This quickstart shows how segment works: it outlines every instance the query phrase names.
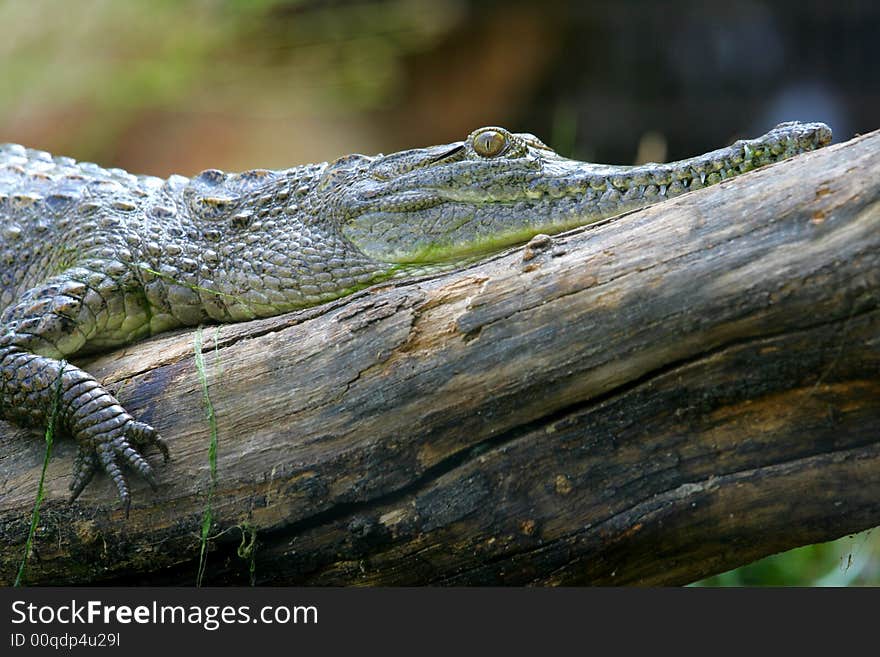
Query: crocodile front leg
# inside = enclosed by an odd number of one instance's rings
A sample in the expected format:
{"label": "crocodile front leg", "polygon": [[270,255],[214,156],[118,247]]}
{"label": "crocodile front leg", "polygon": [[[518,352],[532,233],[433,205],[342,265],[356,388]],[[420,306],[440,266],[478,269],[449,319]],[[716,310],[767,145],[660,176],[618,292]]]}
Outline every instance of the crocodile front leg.
{"label": "crocodile front leg", "polygon": [[131,284],[130,276],[115,278],[87,269],[75,269],[25,293],[19,301],[5,310],[0,320],[0,417],[43,428],[52,416],[53,405],[57,404],[56,425],[60,433],[72,436],[80,445],[70,489],[74,500],[89,482],[99,467],[112,477],[127,515],[130,504],[130,494],[123,468],[128,466],[141,475],[155,488],[156,480],[153,470],[141,453],[147,447],[156,445],[168,459],[168,447],[155,429],[134,419],[104,387],[85,371],[64,361],[65,357],[80,350],[88,341],[142,331],[142,327],[127,324],[108,305],[107,299],[132,299],[124,293]]}

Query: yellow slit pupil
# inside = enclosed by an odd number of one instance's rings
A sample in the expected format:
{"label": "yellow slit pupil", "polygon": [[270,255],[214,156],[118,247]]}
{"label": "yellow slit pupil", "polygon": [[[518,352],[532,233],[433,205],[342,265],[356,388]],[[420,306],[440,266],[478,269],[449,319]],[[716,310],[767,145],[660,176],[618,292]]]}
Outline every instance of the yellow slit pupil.
{"label": "yellow slit pupil", "polygon": [[488,130],[477,135],[474,139],[474,150],[480,155],[484,157],[492,157],[499,154],[506,145],[506,138],[500,133],[493,130]]}

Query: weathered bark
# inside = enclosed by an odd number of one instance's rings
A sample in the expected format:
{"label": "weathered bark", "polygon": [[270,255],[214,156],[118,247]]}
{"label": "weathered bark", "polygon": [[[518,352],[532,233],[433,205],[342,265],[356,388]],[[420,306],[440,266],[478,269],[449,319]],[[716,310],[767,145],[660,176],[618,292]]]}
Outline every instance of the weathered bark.
{"label": "weathered bark", "polygon": [[[591,226],[433,279],[382,286],[320,308],[261,321],[204,330],[206,378],[218,425],[217,479],[205,583],[236,583],[261,583],[344,584],[679,584],[797,545],[829,539],[880,524],[880,133],[874,133],[626,216]],[[173,453],[156,493],[132,477],[134,505],[126,522],[108,480],[100,476],[74,505],[65,500],[75,446],[59,441],[47,474],[47,495],[25,581],[32,583],[193,583],[196,577],[201,519],[208,502],[210,429],[193,355],[194,333],[184,332],[143,343],[84,365],[117,389],[123,404],[166,435]],[[0,424],[0,580],[10,583],[22,555],[44,452],[38,435]],[[252,559],[236,555],[242,536],[257,533]]]}

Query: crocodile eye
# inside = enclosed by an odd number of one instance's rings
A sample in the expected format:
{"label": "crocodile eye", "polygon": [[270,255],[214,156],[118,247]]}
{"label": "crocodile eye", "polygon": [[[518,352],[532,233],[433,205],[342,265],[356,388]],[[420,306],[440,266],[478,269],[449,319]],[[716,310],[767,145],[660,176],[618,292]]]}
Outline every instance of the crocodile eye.
{"label": "crocodile eye", "polygon": [[489,129],[481,132],[473,137],[473,147],[476,153],[483,157],[490,158],[498,155],[504,151],[508,144],[507,136],[496,130]]}

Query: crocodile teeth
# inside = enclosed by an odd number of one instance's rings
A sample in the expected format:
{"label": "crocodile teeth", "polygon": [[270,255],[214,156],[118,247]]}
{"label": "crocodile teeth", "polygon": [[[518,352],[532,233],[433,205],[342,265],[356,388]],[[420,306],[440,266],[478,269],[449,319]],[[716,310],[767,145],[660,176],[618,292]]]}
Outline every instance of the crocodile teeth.
{"label": "crocodile teeth", "polygon": [[659,193],[661,196],[665,196],[667,191],[667,186],[666,184],[662,184],[659,188]]}
{"label": "crocodile teeth", "polygon": [[705,172],[701,172],[700,174],[700,178],[701,184],[703,184],[704,185],[706,180],[706,176]]}

